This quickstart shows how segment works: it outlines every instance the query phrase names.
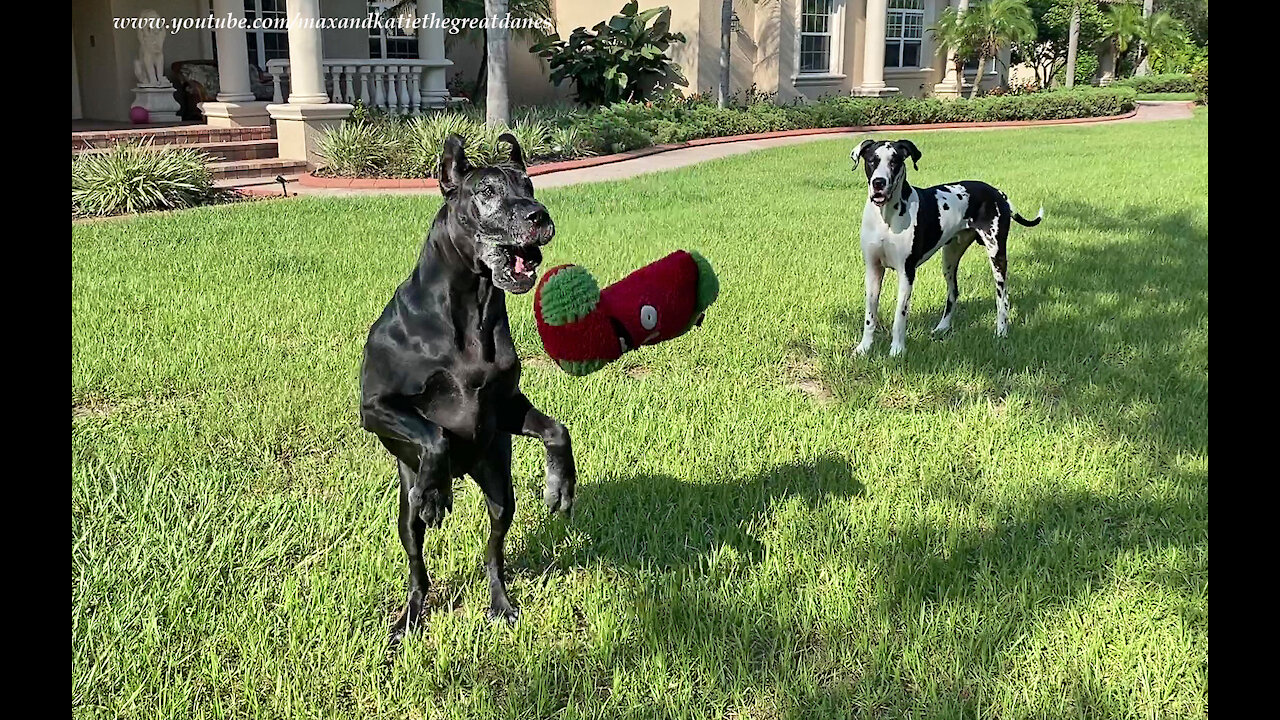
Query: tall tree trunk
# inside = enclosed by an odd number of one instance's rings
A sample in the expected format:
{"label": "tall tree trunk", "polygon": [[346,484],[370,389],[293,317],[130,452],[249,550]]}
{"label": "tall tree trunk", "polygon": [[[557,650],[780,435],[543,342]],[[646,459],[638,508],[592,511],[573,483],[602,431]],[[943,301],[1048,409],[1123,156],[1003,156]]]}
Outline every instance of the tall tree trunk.
{"label": "tall tree trunk", "polygon": [[489,21],[495,24],[487,29],[486,42],[487,66],[486,121],[489,126],[502,126],[509,125],[510,117],[508,83],[508,54],[510,30],[505,27],[509,4],[509,0],[484,0],[485,13]]}
{"label": "tall tree trunk", "polygon": [[1073,87],[1075,83],[1075,77],[1076,61],[1078,52],[1080,21],[1080,11],[1077,5],[1072,12],[1070,24],[1067,63],[1065,71],[1065,83],[1068,88]]}
{"label": "tall tree trunk", "polygon": [[[1145,43],[1140,42],[1138,48],[1138,54],[1142,59],[1136,70],[1135,74],[1141,76],[1149,74],[1149,64],[1148,66],[1149,53]],[[1143,15],[1144,19],[1149,19],[1153,11],[1154,0],[1144,0]]]}
{"label": "tall tree trunk", "polygon": [[718,106],[723,109],[728,105],[730,93],[731,71],[731,42],[733,5],[731,0],[722,0],[721,15],[720,72],[718,95]]}
{"label": "tall tree trunk", "polygon": [[974,81],[969,93],[969,99],[976,99],[984,74],[984,69],[987,58],[985,55],[979,55],[978,60],[977,70]]}
{"label": "tall tree trunk", "polygon": [[478,102],[481,96],[481,92],[486,88],[487,66],[488,54],[487,50],[488,38],[487,31],[482,27],[482,48],[481,61],[478,67],[477,74],[472,87],[472,98],[473,102]]}

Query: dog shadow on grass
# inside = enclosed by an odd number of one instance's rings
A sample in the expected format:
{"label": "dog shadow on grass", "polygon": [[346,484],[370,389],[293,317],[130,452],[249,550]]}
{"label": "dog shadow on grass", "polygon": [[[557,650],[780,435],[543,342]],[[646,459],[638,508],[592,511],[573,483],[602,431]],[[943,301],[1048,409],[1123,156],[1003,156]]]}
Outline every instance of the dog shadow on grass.
{"label": "dog shadow on grass", "polygon": [[[852,356],[862,328],[861,287],[849,289],[850,304],[831,317],[841,346],[822,350],[799,346],[791,351],[816,355],[822,381],[839,401],[928,410],[956,406],[977,400],[998,403],[1012,393],[1039,398],[1076,416],[1087,416],[1118,436],[1158,440],[1187,450],[1207,451],[1207,423],[1187,422],[1207,405],[1207,221],[1191,211],[1172,212],[1144,204],[1117,210],[1076,201],[1052,208],[1041,227],[1015,233],[1010,242],[1010,286],[1013,321],[1008,338],[994,338],[994,291],[981,251],[967,252],[962,268],[961,300],[951,332],[936,338],[930,334],[943,305],[943,297],[915,295],[905,358],[887,358],[888,338],[879,336],[870,358]],[[1080,230],[1108,238],[1108,242],[1085,245],[1063,241],[1061,234]],[[889,281],[881,313],[892,312]],[[938,263],[923,265],[921,273],[941,273]],[[975,284],[971,270],[976,262],[984,265]],[[921,391],[905,400],[894,395],[913,389]]]}
{"label": "dog shadow on grass", "polygon": [[712,552],[729,546],[754,565],[762,560],[764,548],[755,534],[768,515],[780,505],[797,499],[809,506],[833,498],[859,497],[865,489],[854,477],[850,461],[834,455],[824,455],[809,462],[782,465],[748,478],[729,482],[699,483],[666,475],[638,475],[579,486],[579,499],[571,527],[587,536],[587,541],[576,547],[557,548],[557,540],[565,533],[562,522],[544,522],[524,541],[524,550],[511,557],[509,567],[540,572],[555,567],[562,569],[591,566],[601,562],[613,566],[662,570],[696,565]]}

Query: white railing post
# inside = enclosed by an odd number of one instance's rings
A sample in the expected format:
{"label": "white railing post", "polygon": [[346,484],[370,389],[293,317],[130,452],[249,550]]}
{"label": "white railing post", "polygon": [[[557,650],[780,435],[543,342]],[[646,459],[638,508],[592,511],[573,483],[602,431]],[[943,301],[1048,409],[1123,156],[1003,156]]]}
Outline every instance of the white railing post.
{"label": "white railing post", "polygon": [[385,66],[378,65],[373,67],[374,77],[375,93],[374,102],[376,108],[383,109],[387,109],[387,95],[384,88],[384,78]]}
{"label": "white railing post", "polygon": [[288,64],[273,60],[268,62],[267,69],[271,75],[273,80],[273,102],[279,104],[285,102],[285,94],[283,88],[284,79],[287,77],[288,69]]}
{"label": "white railing post", "polygon": [[409,94],[411,102],[411,114],[416,116],[420,114],[421,108],[421,95],[420,91],[422,79],[422,69],[417,67],[411,67],[409,76],[410,80]]}
{"label": "white railing post", "polygon": [[354,82],[354,76],[358,69],[356,66],[345,66],[346,76],[346,101],[353,104],[357,99]]}
{"label": "white railing post", "polygon": [[408,90],[408,66],[397,66],[397,85],[399,92],[400,114],[408,114],[410,111],[410,100]]}
{"label": "white railing post", "polygon": [[[367,106],[379,108],[391,114],[418,115],[433,105],[436,100],[428,86],[429,74],[445,66],[440,61],[415,59],[399,60],[394,65],[379,59],[328,59],[323,62],[321,75],[327,100],[334,103],[353,103],[358,99]],[[272,75],[274,103],[283,103],[289,100],[292,76],[290,62],[286,58],[267,62],[267,71]]]}

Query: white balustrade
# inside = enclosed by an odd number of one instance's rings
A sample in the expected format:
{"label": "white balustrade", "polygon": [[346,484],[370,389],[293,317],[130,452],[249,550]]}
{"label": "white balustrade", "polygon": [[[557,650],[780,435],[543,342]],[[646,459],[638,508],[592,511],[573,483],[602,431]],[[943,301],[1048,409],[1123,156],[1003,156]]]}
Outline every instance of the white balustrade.
{"label": "white balustrade", "polygon": [[[427,84],[425,76],[428,70],[444,66],[449,61],[410,59],[396,59],[394,65],[378,59],[325,59],[323,65],[326,91],[334,103],[354,103],[358,100],[372,108],[379,108],[391,114],[416,115],[428,108],[429,103],[422,93]],[[276,104],[287,102],[289,94],[289,61],[285,59],[268,60],[267,71],[273,76],[273,100]]]}

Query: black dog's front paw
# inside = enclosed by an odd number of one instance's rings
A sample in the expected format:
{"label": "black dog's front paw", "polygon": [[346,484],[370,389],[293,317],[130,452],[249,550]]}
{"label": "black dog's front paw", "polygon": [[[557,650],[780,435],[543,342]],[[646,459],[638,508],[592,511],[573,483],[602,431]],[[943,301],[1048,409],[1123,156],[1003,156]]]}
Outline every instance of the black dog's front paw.
{"label": "black dog's front paw", "polygon": [[416,595],[411,595],[405,607],[392,625],[389,641],[389,648],[393,650],[398,647],[400,643],[405,636],[414,632],[420,627],[423,614],[423,599]]}
{"label": "black dog's front paw", "polygon": [[520,609],[507,603],[497,605],[493,606],[485,610],[485,618],[491,622],[502,623],[509,625],[516,624],[520,616]]}
{"label": "black dog's front paw", "polygon": [[566,478],[559,478],[549,477],[543,496],[544,502],[551,512],[561,512],[567,517],[571,515],[576,491],[576,477],[570,476]]}
{"label": "black dog's front paw", "polygon": [[450,484],[442,488],[432,488],[423,493],[421,501],[422,505],[418,515],[428,528],[440,528],[446,515],[452,510],[452,488]]}

